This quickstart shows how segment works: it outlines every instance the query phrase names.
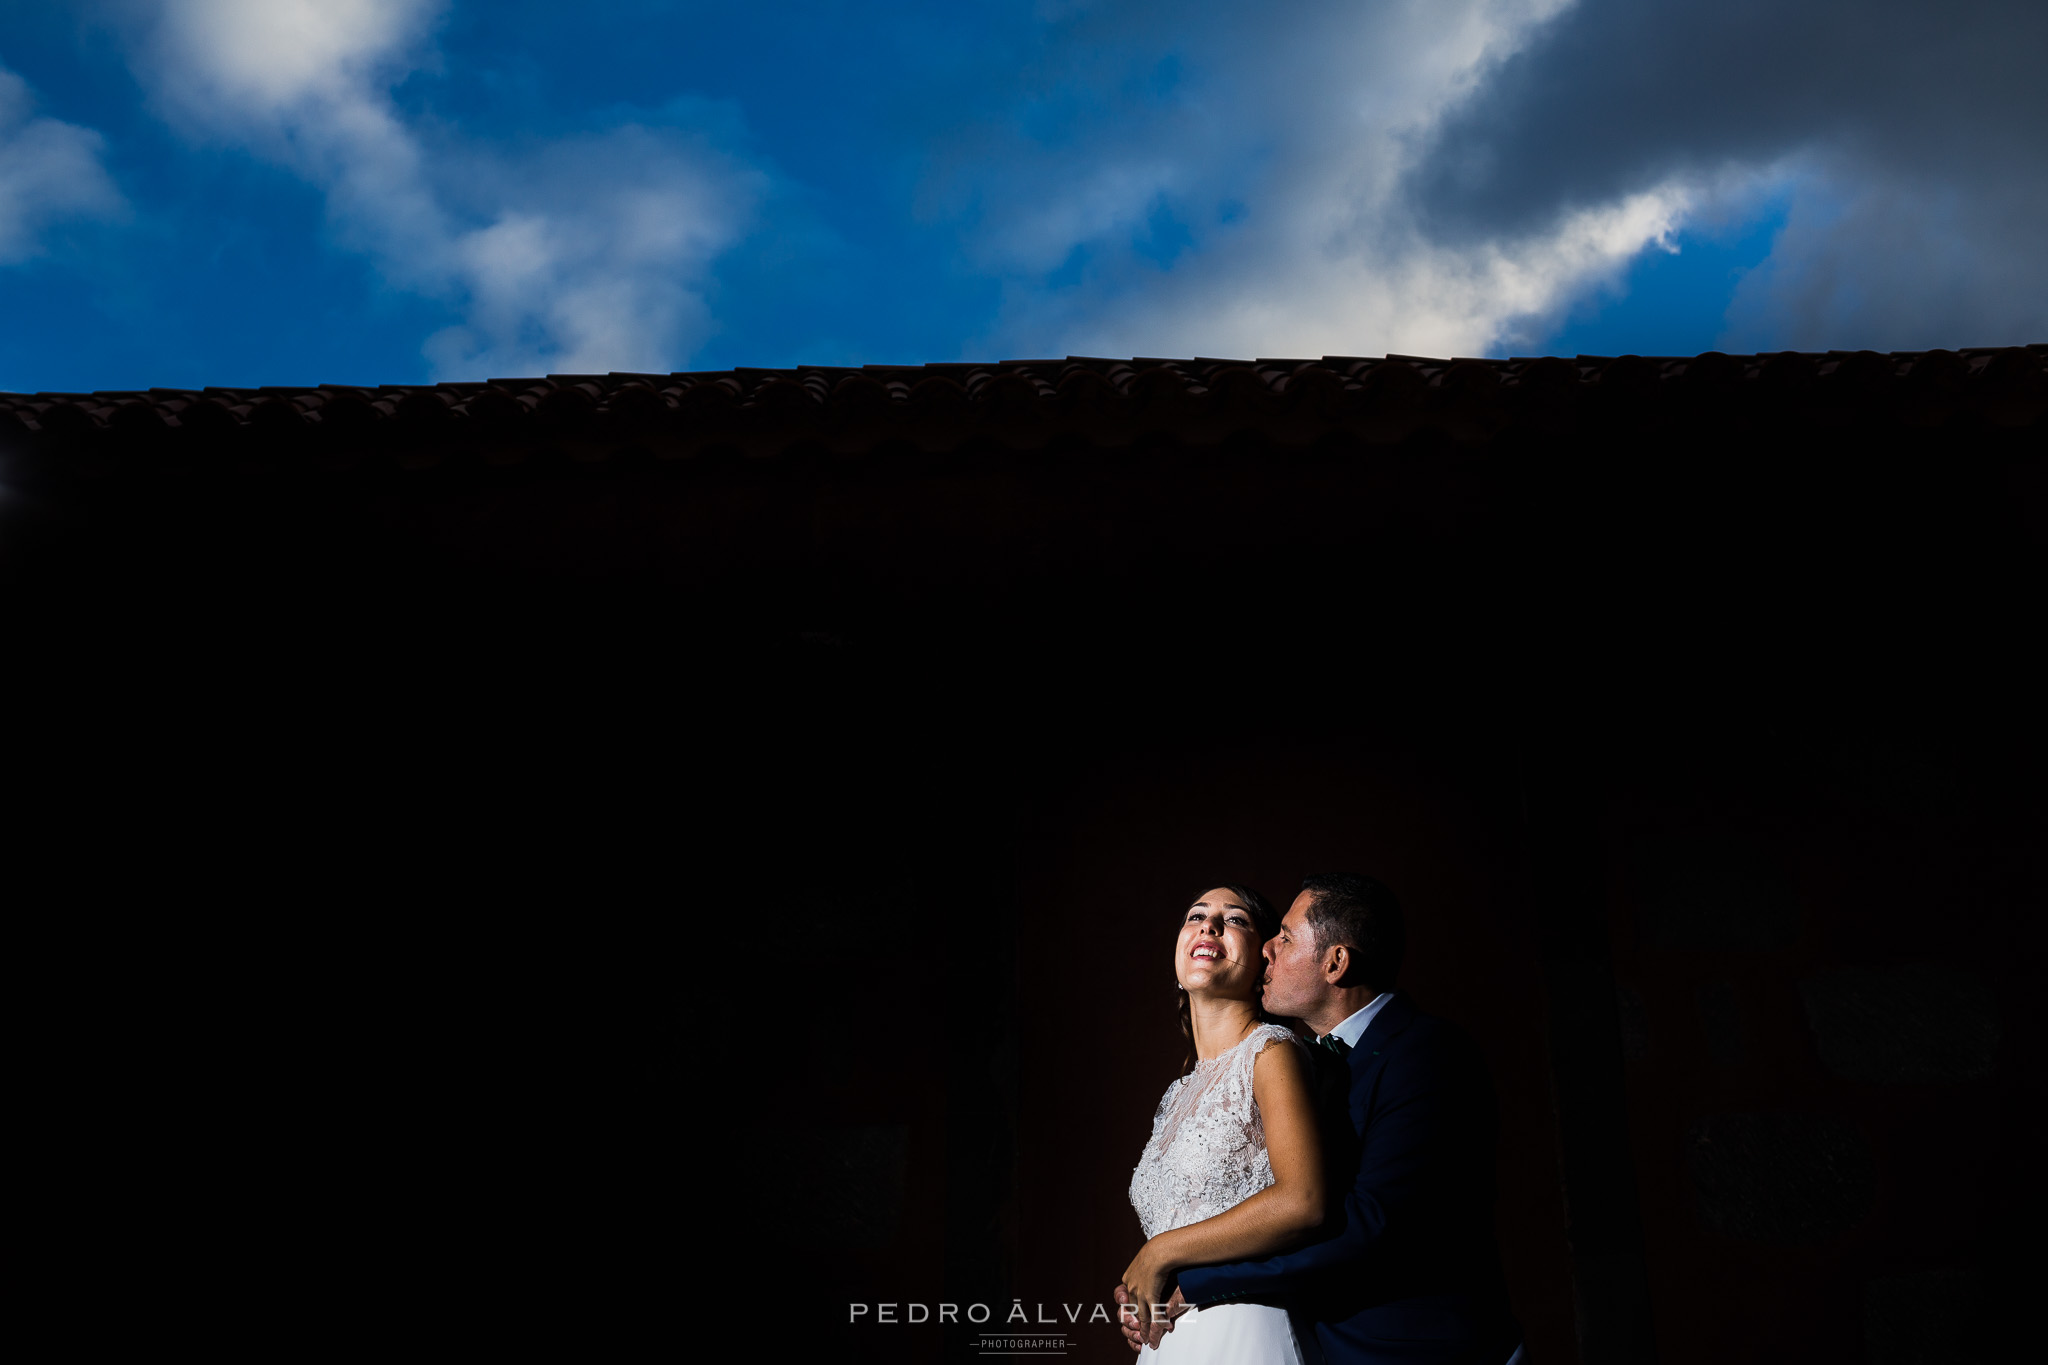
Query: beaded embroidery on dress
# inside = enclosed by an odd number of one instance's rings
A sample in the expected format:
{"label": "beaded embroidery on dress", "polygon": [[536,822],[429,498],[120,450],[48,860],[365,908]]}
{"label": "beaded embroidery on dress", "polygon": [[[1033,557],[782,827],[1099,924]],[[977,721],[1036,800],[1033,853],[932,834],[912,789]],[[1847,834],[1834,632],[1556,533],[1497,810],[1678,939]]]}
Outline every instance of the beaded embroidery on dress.
{"label": "beaded embroidery on dress", "polygon": [[1300,1045],[1288,1028],[1268,1023],[1257,1028],[1235,1047],[1202,1063],[1168,1087],[1156,1114],[1151,1135],[1133,1175],[1129,1196],[1148,1238],[1217,1215],[1275,1182],[1263,1127],[1253,1094],[1254,1060],[1268,1044],[1282,1039]]}
{"label": "beaded embroidery on dress", "polygon": [[[1231,1049],[1197,1066],[1167,1088],[1131,1183],[1130,1198],[1148,1238],[1222,1213],[1275,1182],[1253,1086],[1254,1060],[1269,1044],[1282,1039],[1300,1045],[1287,1028],[1263,1024]],[[1189,1310],[1156,1348],[1142,1347],[1136,1365],[1303,1365],[1303,1357],[1286,1310],[1271,1305],[1240,1302]]]}

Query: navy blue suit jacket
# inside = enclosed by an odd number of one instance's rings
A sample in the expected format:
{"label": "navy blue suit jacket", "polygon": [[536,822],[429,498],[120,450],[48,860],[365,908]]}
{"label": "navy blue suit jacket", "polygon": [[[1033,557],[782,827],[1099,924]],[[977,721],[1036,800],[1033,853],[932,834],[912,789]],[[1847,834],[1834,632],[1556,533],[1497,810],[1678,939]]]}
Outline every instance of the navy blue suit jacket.
{"label": "navy blue suit jacket", "polygon": [[1496,1115],[1490,1079],[1477,1048],[1457,1026],[1421,1013],[1403,994],[1385,1004],[1344,1062],[1328,1057],[1350,1123],[1334,1125],[1340,1147],[1331,1153],[1333,1196],[1342,1195],[1316,1241],[1294,1252],[1262,1260],[1188,1269],[1177,1277],[1185,1300],[1198,1306],[1241,1300],[1285,1306],[1300,1328],[1309,1325],[1328,1365],[1386,1365],[1421,1361],[1439,1365],[1504,1365],[1521,1337],[1507,1303],[1494,1232]]}

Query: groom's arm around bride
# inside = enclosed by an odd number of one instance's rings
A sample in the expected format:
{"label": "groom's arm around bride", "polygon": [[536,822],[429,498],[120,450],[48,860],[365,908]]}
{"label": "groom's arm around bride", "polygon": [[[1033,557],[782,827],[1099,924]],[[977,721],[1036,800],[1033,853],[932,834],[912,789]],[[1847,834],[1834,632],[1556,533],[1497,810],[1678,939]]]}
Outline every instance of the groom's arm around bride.
{"label": "groom's arm around bride", "polygon": [[1446,1365],[1505,1365],[1521,1340],[1506,1300],[1494,1234],[1495,1120],[1491,1085],[1481,1055],[1462,1031],[1391,992],[1405,940],[1401,909],[1389,890],[1369,877],[1335,874],[1309,878],[1269,947],[1264,1002],[1267,1012],[1301,1019],[1330,1053],[1351,1145],[1337,1152],[1330,1187],[1342,1195],[1318,1241],[1283,1256],[1182,1270],[1178,1276],[1181,1298],[1197,1308],[1244,1299],[1287,1306],[1303,1334],[1311,1331],[1328,1365],[1428,1360]]}

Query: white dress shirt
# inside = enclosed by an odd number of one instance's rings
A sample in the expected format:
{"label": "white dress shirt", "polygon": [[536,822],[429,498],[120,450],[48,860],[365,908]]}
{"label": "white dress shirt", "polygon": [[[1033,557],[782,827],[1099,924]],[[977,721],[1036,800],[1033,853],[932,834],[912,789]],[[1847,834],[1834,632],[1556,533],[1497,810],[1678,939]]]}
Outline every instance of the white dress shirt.
{"label": "white dress shirt", "polygon": [[1343,1041],[1347,1048],[1356,1048],[1359,1039],[1380,1011],[1392,998],[1394,993],[1390,991],[1383,991],[1375,996],[1368,1004],[1335,1026],[1329,1033]]}

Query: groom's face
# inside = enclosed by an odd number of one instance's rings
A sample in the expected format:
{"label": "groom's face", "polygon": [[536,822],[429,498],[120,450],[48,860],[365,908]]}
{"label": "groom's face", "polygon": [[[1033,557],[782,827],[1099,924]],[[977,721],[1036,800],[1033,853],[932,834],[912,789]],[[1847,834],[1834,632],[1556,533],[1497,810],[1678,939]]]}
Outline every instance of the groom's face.
{"label": "groom's face", "polygon": [[1326,989],[1313,927],[1306,918],[1313,899],[1306,891],[1297,897],[1284,916],[1278,933],[1265,943],[1266,972],[1264,980],[1263,1006],[1268,1013],[1294,1018],[1305,1017],[1319,1005]]}

